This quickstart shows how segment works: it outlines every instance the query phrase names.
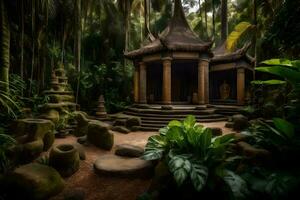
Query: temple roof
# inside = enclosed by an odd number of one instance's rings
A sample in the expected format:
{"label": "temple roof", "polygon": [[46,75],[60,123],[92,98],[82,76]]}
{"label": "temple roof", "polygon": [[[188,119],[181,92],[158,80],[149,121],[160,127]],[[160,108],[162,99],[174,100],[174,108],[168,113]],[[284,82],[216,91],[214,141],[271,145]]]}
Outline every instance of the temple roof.
{"label": "temple roof", "polygon": [[223,62],[221,63],[232,62],[238,60],[242,58],[245,58],[248,62],[252,63],[256,60],[255,59],[248,55],[247,52],[251,45],[251,43],[249,43],[245,44],[242,48],[237,49],[233,52],[228,52],[225,47],[225,41],[224,43],[213,50],[214,57],[213,57],[211,61],[212,63],[216,63]]}
{"label": "temple roof", "polygon": [[125,57],[129,58],[133,58],[148,54],[157,53],[157,52],[169,50],[170,51],[176,51],[199,52],[209,52],[212,42],[203,42],[191,29],[187,21],[181,4],[181,0],[175,0],[174,13],[168,25],[165,29],[155,40],[144,46],[139,49],[129,52],[125,52]]}

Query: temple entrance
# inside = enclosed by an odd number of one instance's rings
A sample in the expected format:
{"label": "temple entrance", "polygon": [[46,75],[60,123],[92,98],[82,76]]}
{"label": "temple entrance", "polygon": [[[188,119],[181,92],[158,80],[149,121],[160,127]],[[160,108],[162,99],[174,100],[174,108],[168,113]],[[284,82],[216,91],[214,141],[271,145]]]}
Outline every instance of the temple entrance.
{"label": "temple entrance", "polygon": [[173,61],[172,64],[172,92],[171,90],[172,98],[172,103],[177,104],[175,103],[191,104],[193,100],[193,93],[197,93],[197,81],[198,83],[197,74],[197,63],[195,62],[181,61]]}
{"label": "temple entrance", "polygon": [[226,104],[230,103],[235,104],[237,101],[237,86],[236,69],[229,69],[231,70],[218,71],[210,72],[210,101],[214,103],[221,103]]}
{"label": "temple entrance", "polygon": [[161,103],[162,99],[162,77],[163,73],[162,64],[160,63],[151,63],[151,65],[148,65],[147,68],[147,102],[150,103]]}

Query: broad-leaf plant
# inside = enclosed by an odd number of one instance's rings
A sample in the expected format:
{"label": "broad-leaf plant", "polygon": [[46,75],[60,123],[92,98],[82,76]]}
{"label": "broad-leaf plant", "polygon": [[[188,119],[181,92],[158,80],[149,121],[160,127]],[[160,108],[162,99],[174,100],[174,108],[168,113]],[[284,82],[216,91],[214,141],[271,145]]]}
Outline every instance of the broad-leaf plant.
{"label": "broad-leaf plant", "polygon": [[151,136],[148,140],[143,158],[146,160],[159,160],[166,163],[178,186],[181,186],[185,183],[190,182],[196,191],[200,192],[207,187],[214,187],[214,180],[222,178],[223,182],[231,189],[231,194],[238,198],[243,197],[248,193],[246,184],[243,179],[232,171],[231,171],[225,167],[231,161],[233,157],[230,157],[230,147],[233,143],[235,139],[234,135],[230,134],[214,137],[212,134],[212,130],[196,123],[196,120],[194,116],[189,116],[182,122],[174,120],[169,122],[168,126],[161,129],[160,128],[159,135]]}

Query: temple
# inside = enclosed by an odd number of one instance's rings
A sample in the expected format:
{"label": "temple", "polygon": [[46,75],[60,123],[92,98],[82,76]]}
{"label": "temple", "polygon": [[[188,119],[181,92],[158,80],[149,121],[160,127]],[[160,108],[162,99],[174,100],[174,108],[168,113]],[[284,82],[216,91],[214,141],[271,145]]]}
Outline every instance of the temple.
{"label": "temple", "polygon": [[186,19],[180,0],[175,0],[173,16],[165,30],[157,37],[151,36],[148,43],[139,49],[124,54],[126,58],[133,60],[135,66],[134,77],[134,99],[135,103],[144,104],[182,104],[186,105],[195,104],[223,104],[244,105],[249,84],[253,78],[254,70],[254,59],[247,55],[247,51],[250,45],[244,45],[244,47],[233,52],[227,52],[224,44],[214,50],[211,49],[212,42],[204,42],[192,31]]}

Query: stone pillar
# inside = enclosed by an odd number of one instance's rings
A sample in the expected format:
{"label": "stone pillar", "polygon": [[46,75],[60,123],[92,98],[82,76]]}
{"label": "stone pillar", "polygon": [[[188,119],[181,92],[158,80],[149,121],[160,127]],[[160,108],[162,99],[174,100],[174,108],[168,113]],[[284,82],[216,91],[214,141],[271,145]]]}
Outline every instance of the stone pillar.
{"label": "stone pillar", "polygon": [[171,104],[171,58],[168,57],[163,59],[163,77],[162,94],[162,100],[164,104]]}
{"label": "stone pillar", "polygon": [[146,64],[144,62],[140,62],[139,65],[140,71],[139,76],[140,74],[139,78],[140,76],[139,80],[140,84],[139,91],[139,102],[143,104],[146,104],[147,102],[147,77]]}
{"label": "stone pillar", "polygon": [[237,71],[237,101],[238,105],[244,105],[245,97],[245,69],[243,68],[238,68]]}
{"label": "stone pillar", "polygon": [[135,66],[134,77],[134,102],[137,103],[139,102],[139,67],[137,66]]}
{"label": "stone pillar", "polygon": [[198,98],[199,104],[208,104],[209,102],[209,60],[207,59],[200,59],[198,63]]}

